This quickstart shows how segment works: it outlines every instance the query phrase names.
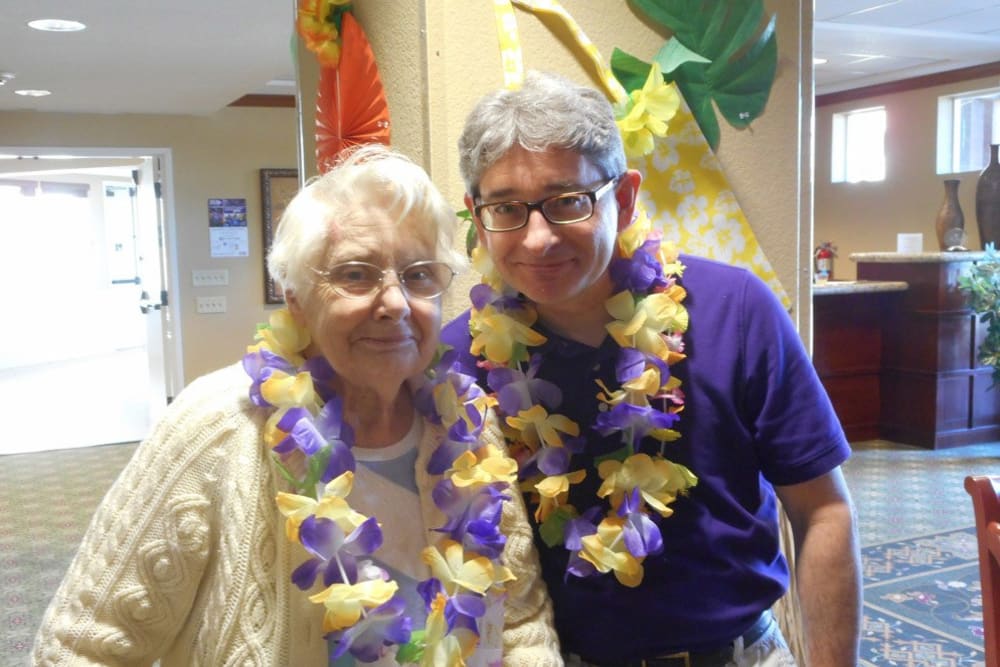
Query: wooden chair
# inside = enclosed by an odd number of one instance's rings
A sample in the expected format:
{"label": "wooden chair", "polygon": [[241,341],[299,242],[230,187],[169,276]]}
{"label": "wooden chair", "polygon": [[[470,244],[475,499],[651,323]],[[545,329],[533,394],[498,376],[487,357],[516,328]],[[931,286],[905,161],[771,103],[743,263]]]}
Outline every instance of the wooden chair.
{"label": "wooden chair", "polygon": [[1000,667],[1000,477],[978,476],[966,476],[964,484],[965,488],[972,498],[979,551],[979,562],[983,616],[985,655],[985,667]]}

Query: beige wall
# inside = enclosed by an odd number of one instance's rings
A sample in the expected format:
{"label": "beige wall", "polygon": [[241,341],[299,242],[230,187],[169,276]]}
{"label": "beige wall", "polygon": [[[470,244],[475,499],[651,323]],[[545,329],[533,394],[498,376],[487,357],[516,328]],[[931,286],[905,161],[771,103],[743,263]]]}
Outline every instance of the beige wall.
{"label": "beige wall", "polygon": [[[179,309],[182,331],[184,379],[188,382],[204,373],[239,359],[256,323],[266,318],[263,296],[259,168],[288,168],[296,165],[295,116],[293,109],[228,108],[210,116],[87,115],[28,112],[0,112],[0,145],[44,147],[121,147],[170,148],[172,156],[173,214],[180,290],[171,296],[174,311]],[[245,258],[210,258],[206,200],[212,197],[246,198],[248,210],[250,256]],[[191,276],[192,269],[228,269],[229,285],[225,287],[192,287]],[[195,313],[195,297],[219,294],[227,298],[228,312],[222,316]]]}
{"label": "beige wall", "polygon": [[[996,77],[925,88],[820,107],[816,111],[815,238],[819,241],[830,240],[839,248],[834,271],[836,278],[851,279],[856,277],[856,265],[848,257],[853,252],[895,251],[897,232],[918,232],[923,234],[924,251],[938,251],[934,222],[944,196],[943,179],[959,178],[959,195],[970,249],[981,249],[975,218],[975,189],[978,172],[936,174],[937,109],[939,96],[997,86]],[[886,156],[886,180],[876,183],[831,183],[831,138],[833,113],[884,105],[887,111]]]}
{"label": "beige wall", "polygon": [[[261,231],[258,169],[296,166],[295,117],[293,110],[232,108],[207,117],[0,113],[0,145],[79,147],[162,147],[171,148],[180,293],[173,297],[182,317],[185,381],[238,358],[256,323],[267,317],[262,295]],[[478,96],[503,84],[492,5],[488,0],[425,0],[418,2],[367,0],[356,4],[356,13],[372,44],[389,100],[394,145],[424,163],[456,209],[462,208],[463,189],[457,171],[456,140],[465,116]],[[803,53],[811,54],[811,4],[795,0],[768,0],[768,11],[778,11],[779,71],[767,110],[750,131],[737,132],[723,124],[720,156],[735,191],[768,257],[795,303],[794,313],[807,340],[809,333],[808,264],[800,267],[800,258],[810,256],[809,217],[808,141],[800,128],[809,126],[809,108],[801,89],[811,90],[810,67],[802,72]],[[563,4],[607,59],[616,45],[648,60],[665,41],[623,2],[601,0],[564,0]],[[248,206],[250,258],[213,260],[209,255],[206,200],[211,197],[246,197]],[[585,82],[589,76],[573,53],[536,16],[516,11],[527,67],[557,71]],[[230,283],[226,288],[192,288],[191,270],[228,268]],[[226,295],[229,310],[225,316],[195,314],[195,296]],[[463,308],[468,281],[454,289],[445,307],[449,316]],[[307,142],[306,172],[313,170],[313,146]],[[302,80],[315,80],[315,70],[307,60]],[[304,109],[314,108],[314,94],[304,94]],[[312,128],[312,114],[305,113],[303,127]]]}

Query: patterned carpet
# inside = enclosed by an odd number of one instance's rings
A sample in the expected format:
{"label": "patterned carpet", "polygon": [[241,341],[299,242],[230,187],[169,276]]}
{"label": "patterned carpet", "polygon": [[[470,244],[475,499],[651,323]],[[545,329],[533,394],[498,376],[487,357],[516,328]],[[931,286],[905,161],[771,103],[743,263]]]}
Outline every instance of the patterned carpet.
{"label": "patterned carpet", "polygon": [[98,503],[133,453],[135,444],[127,444],[61,450],[42,453],[0,456],[0,667],[27,666],[32,641],[48,602],[62,578]]}
{"label": "patterned carpet", "polygon": [[1000,474],[1000,443],[932,451],[879,441],[853,444],[854,455],[843,468],[858,510],[862,549],[865,595],[861,665],[912,667],[974,666],[983,664],[982,606],[972,503],[963,486],[966,474]]}
{"label": "patterned carpet", "polygon": [[[934,451],[877,441],[854,444],[854,456],[843,468],[858,508],[865,577],[865,617],[861,665],[911,667],[963,667],[983,664],[981,604],[971,502],[962,485],[966,474],[1000,474],[1000,443]],[[0,667],[27,666],[31,643],[47,603],[63,574],[98,502],[133,453],[135,445],[130,444],[0,456]]]}

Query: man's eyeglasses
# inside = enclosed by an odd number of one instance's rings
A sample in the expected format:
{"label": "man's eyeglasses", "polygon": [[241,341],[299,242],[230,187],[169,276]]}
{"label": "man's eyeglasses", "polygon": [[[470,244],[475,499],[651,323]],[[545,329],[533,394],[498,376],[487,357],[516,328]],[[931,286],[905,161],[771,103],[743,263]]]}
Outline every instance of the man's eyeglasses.
{"label": "man's eyeglasses", "polygon": [[514,201],[480,204],[474,207],[474,213],[487,231],[496,232],[514,231],[526,226],[531,211],[538,209],[549,223],[559,225],[568,225],[589,219],[593,214],[596,203],[604,194],[613,189],[620,177],[614,177],[595,190],[563,193],[532,202]]}
{"label": "man's eyeglasses", "polygon": [[395,274],[404,293],[409,296],[424,299],[432,299],[442,294],[451,284],[455,272],[447,263],[436,261],[421,261],[415,262],[401,269],[385,269],[367,262],[352,261],[338,264],[325,271],[316,270],[328,283],[337,294],[349,298],[365,298],[377,293],[385,286],[385,276],[390,273]]}

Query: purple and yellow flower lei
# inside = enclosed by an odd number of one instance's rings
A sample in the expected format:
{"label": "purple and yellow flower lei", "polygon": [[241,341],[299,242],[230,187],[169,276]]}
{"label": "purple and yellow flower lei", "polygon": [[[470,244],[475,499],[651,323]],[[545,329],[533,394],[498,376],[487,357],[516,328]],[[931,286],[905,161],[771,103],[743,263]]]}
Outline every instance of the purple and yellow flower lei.
{"label": "purple and yellow flower lei", "polygon": [[479,638],[478,622],[487,611],[487,596],[503,591],[505,583],[516,578],[501,561],[505,537],[500,531],[502,507],[517,476],[517,464],[496,447],[479,443],[489,399],[472,380],[449,367],[447,356],[428,373],[429,381],[416,398],[428,418],[447,429],[447,435],[430,458],[429,473],[443,475],[432,491],[433,501],[446,517],[446,524],[434,529],[446,535],[439,545],[425,548],[420,557],[430,567],[431,577],[417,586],[428,612],[424,630],[414,630],[395,581],[367,559],[383,542],[377,519],[359,514],[348,504],[356,463],[352,453],[355,434],[343,418],[341,401],[330,388],[335,373],[323,357],[303,358],[310,334],[297,326],[286,309],[272,312],[268,325],[259,325],[254,344],[248,347],[242,365],[251,378],[250,398],[255,405],[274,410],[265,424],[263,440],[272,451],[278,471],[296,492],[277,494],[277,507],[286,518],[286,536],[303,547],[309,556],[292,574],[293,584],[308,591],[320,577],[325,588],[308,599],[325,607],[323,631],[336,642],[333,658],[349,653],[362,661],[373,661],[390,645],[398,645],[396,660],[402,664],[458,666],[475,651]]}
{"label": "purple and yellow flower lei", "polygon": [[[563,398],[558,386],[536,377],[543,360],[529,349],[547,340],[532,328],[537,316],[533,306],[504,285],[481,246],[474,251],[473,264],[483,275],[482,283],[473,288],[470,322],[471,354],[480,358],[479,366],[488,369],[487,382],[497,401],[510,452],[520,462],[520,488],[533,494],[534,513],[543,540],[551,546],[562,544],[570,551],[567,573],[581,577],[613,573],[621,585],[637,587],[643,579],[643,559],[664,549],[658,522],[672,514],[669,504],[698,482],[692,471],[663,457],[666,444],[680,437],[674,427],[684,402],[679,380],[670,374],[670,366],[684,358],[683,334],[688,325],[688,314],[682,303],[686,292],[677,282],[683,271],[676,250],[640,215],[620,236],[610,272],[616,292],[605,304],[614,319],[606,328],[621,348],[615,365],[619,386],[613,390],[600,383],[596,399],[607,407],[589,427],[603,435],[621,433],[622,448],[595,467],[603,482],[596,494],[602,500],[582,513],[567,502],[570,486],[582,482],[588,470],[570,470],[572,457],[584,444],[579,424],[556,412]],[[656,452],[643,452],[640,444],[648,437],[660,442]]]}

